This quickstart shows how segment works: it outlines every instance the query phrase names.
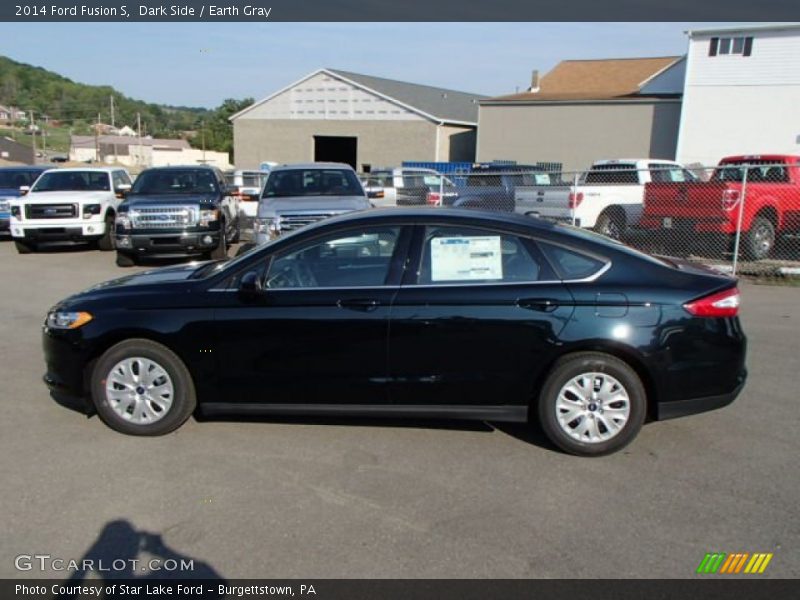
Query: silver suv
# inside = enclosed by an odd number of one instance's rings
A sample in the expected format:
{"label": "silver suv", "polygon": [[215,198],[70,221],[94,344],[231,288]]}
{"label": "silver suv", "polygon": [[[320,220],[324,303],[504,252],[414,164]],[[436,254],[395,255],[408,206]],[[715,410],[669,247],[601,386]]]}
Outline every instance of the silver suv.
{"label": "silver suv", "polygon": [[355,172],[349,165],[337,163],[311,163],[279,166],[271,171],[263,188],[254,229],[255,243],[260,245],[285,233],[333,216],[357,210],[367,209],[371,206],[363,187]]}

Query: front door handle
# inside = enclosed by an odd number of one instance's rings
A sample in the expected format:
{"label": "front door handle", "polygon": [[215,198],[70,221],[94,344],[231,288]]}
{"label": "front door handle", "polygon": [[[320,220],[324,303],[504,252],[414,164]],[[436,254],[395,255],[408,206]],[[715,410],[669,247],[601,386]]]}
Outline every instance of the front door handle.
{"label": "front door handle", "polygon": [[337,301],[337,306],[340,308],[365,312],[370,312],[376,310],[381,304],[378,300],[372,299],[355,299],[341,300],[341,299]]}
{"label": "front door handle", "polygon": [[523,298],[516,301],[516,305],[522,308],[543,312],[551,312],[557,309],[559,305],[558,300],[543,298]]}

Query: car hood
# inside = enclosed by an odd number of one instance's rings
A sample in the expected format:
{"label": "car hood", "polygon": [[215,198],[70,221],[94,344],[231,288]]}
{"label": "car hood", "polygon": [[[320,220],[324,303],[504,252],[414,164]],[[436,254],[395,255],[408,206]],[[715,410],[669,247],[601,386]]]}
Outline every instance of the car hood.
{"label": "car hood", "polygon": [[20,193],[18,188],[0,188],[0,198],[14,198],[19,197]]}
{"label": "car hood", "polygon": [[284,197],[262,198],[259,204],[258,213],[259,218],[266,218],[281,214],[314,213],[322,212],[331,214],[364,209],[370,206],[366,196],[301,196],[297,197]]}
{"label": "car hood", "polygon": [[159,195],[141,194],[129,195],[124,204],[130,207],[134,207],[141,204],[166,205],[185,205],[208,204],[215,204],[219,195],[211,193],[207,194],[202,193],[198,194],[163,194]]}
{"label": "car hood", "polygon": [[111,192],[107,191],[54,191],[50,192],[31,192],[20,199],[26,203],[60,203],[89,202],[101,202],[108,199]]}

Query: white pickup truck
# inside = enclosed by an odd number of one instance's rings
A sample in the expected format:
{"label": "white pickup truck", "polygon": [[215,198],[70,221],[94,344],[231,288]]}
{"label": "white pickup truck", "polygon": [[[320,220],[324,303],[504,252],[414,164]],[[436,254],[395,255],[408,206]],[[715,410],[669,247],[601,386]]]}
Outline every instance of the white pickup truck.
{"label": "white pickup truck", "polygon": [[54,242],[94,242],[100,250],[114,250],[114,224],[117,209],[123,197],[131,188],[131,180],[126,170],[119,168],[75,168],[71,169],[51,169],[41,174],[26,194],[11,201],[10,230],[18,252],[24,254],[34,252],[40,244]]}
{"label": "white pickup truck", "polygon": [[635,226],[642,214],[645,184],[651,182],[673,182],[694,181],[697,177],[681,165],[671,161],[652,159],[621,159],[596,161],[588,171],[575,179],[564,173],[560,181],[551,180],[549,185],[517,187],[515,191],[515,212],[573,224],[578,227],[591,228],[600,233],[616,239],[620,238],[628,227]]}

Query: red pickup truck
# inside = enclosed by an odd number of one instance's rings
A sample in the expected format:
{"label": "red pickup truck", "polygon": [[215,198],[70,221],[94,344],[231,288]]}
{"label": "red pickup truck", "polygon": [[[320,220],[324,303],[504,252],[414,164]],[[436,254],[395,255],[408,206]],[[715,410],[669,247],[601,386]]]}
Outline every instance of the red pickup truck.
{"label": "red pickup truck", "polygon": [[[723,237],[729,250],[741,216],[742,236],[740,240],[740,253],[750,259],[757,260],[769,257],[779,236],[791,233],[800,233],[800,157],[783,155],[729,156],[721,160],[709,181],[649,183],[645,186],[643,213],[639,222],[640,229],[661,231],[662,237],[672,237],[696,243],[706,237]],[[747,182],[742,181],[746,168]]]}

